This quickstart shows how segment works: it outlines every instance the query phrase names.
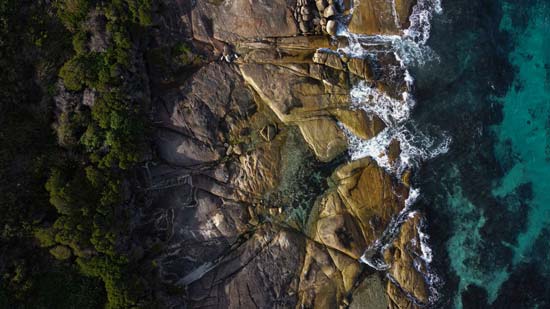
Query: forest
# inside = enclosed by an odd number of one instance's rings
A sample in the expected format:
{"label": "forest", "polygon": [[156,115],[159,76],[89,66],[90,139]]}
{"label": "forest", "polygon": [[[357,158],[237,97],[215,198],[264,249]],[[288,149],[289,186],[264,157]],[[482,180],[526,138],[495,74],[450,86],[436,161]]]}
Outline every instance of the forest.
{"label": "forest", "polygon": [[125,236],[127,232],[129,188],[133,169],[143,161],[148,127],[146,113],[150,103],[142,73],[143,57],[138,48],[147,41],[146,29],[151,25],[152,0],[119,0],[109,1],[75,0],[41,1],[1,0],[0,5],[0,61],[3,72],[0,76],[0,121],[2,129],[0,133],[0,191],[0,308],[54,308],[76,307],[87,308],[107,307],[111,308],[152,307],[138,272],[130,270],[137,267],[128,255]]}

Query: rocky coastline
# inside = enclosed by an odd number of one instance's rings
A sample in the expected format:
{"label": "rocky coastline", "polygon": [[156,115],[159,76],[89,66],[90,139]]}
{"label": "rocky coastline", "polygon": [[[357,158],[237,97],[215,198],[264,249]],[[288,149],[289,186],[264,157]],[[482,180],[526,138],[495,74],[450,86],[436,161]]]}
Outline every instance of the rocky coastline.
{"label": "rocky coastline", "polygon": [[[352,160],[349,154],[350,137],[366,141],[376,137],[390,125],[386,119],[354,105],[351,92],[355,84],[364,83],[386,98],[405,105],[404,94],[409,90],[408,74],[393,50],[384,41],[373,44],[355,43],[368,57],[346,52],[352,43],[342,32],[375,37],[383,35],[403,36],[416,2],[405,0],[315,0],[274,0],[270,1],[226,0],[167,0],[154,3],[152,25],[146,47],[140,49],[142,56],[136,65],[146,86],[134,92],[141,97],[150,97],[151,146],[134,182],[129,183],[132,214],[124,244],[131,259],[149,265],[144,271],[152,281],[145,283],[162,305],[171,308],[215,307],[220,308],[418,308],[432,305],[433,295],[427,275],[429,260],[425,258],[421,228],[424,221],[422,213],[409,211],[415,193],[410,182],[411,168],[400,168],[400,142],[396,138],[378,156],[387,156],[388,166],[379,166],[375,156]],[[80,98],[66,92],[55,99],[61,111],[79,102],[89,107],[94,105],[93,90],[86,88]],[[377,96],[368,96],[363,103],[377,107]],[[102,32],[91,34],[101,39]]]}
{"label": "rocky coastline", "polygon": [[[156,16],[152,54],[179,41],[189,46],[187,74],[179,75],[171,64],[172,74],[158,61],[148,63],[152,87],[152,118],[155,125],[152,164],[148,163],[142,185],[147,191],[148,204],[142,216],[150,218],[144,252],[161,243],[163,250],[154,258],[160,281],[184,290],[183,296],[159,290],[158,295],[169,306],[236,308],[314,307],[319,308],[407,308],[424,307],[430,304],[430,291],[426,282],[418,229],[423,217],[416,212],[400,224],[398,234],[376,254],[386,267],[377,271],[361,261],[365,250],[374,245],[407,206],[410,190],[410,170],[394,176],[369,157],[351,161],[347,154],[349,144],[343,128],[365,141],[379,134],[386,126],[383,119],[351,106],[350,90],[354,83],[365,81],[388,96],[398,98],[406,87],[405,76],[393,52],[378,45],[375,57],[359,58],[335,52],[349,43],[334,36],[339,28],[349,23],[349,30],[355,33],[373,35],[402,35],[415,3],[410,1],[362,0],[355,4],[350,1],[300,0],[250,1],[239,0],[202,1],[165,1]],[[391,146],[391,164],[397,164],[400,150],[398,141]]]}

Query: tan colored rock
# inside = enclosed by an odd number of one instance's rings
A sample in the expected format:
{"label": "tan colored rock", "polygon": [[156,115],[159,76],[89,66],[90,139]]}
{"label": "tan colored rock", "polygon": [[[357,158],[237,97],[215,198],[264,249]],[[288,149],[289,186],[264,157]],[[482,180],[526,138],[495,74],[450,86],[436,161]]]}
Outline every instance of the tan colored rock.
{"label": "tan colored rock", "polygon": [[419,307],[411,301],[409,297],[403,293],[402,289],[407,293],[414,297],[420,303],[428,304],[429,291],[423,274],[417,271],[414,264],[417,263],[421,268],[425,270],[425,262],[420,257],[422,253],[420,245],[421,243],[418,233],[418,229],[423,219],[419,213],[415,213],[413,217],[408,219],[401,227],[400,234],[393,244],[394,246],[385,253],[386,262],[391,265],[389,273],[399,285],[401,289],[390,281],[387,283],[387,292],[390,302],[390,308],[415,308]]}
{"label": "tan colored rock", "polygon": [[314,53],[313,60],[316,63],[322,64],[338,70],[344,70],[344,66],[341,59],[339,55],[335,53],[325,52],[318,50]]}
{"label": "tan colored rock", "polygon": [[260,96],[263,102],[265,102],[282,121],[286,121],[286,115],[288,115],[292,109],[299,106],[299,102],[294,99],[288,86],[291,81],[303,80],[301,77],[297,76],[291,71],[282,67],[266,64],[267,65],[253,64],[245,64],[239,67],[244,78]]}
{"label": "tan colored rock", "polygon": [[390,175],[383,169],[377,165],[375,161],[367,157],[347,164],[338,168],[332,176],[333,180],[338,184],[337,189],[339,194],[347,208],[359,222],[367,244],[371,243],[380,236],[393,217],[399,213],[404,207],[404,202],[408,195],[408,189],[404,186],[394,181]]}
{"label": "tan colored rock", "polygon": [[333,36],[336,35],[337,28],[337,24],[336,21],[332,20],[329,20],[326,25],[326,30],[328,34]]}
{"label": "tan colored rock", "polygon": [[323,15],[325,18],[329,18],[335,16],[337,13],[337,11],[334,5],[330,4],[332,5],[330,5],[324,9],[323,14]]}
{"label": "tan colored rock", "polygon": [[[313,78],[305,70],[301,70],[295,66],[284,67],[267,64],[244,64],[239,67],[244,78],[258,94],[262,100],[268,105],[282,122],[289,123],[305,120],[322,116],[329,116],[326,108],[345,105],[349,104],[349,94],[333,93],[329,87],[333,87],[335,83],[344,83],[344,77],[337,74],[327,74],[327,72]],[[349,86],[344,84],[341,88]]]}
{"label": "tan colored rock", "polygon": [[374,115],[369,115],[363,110],[332,109],[334,110],[329,111],[348,129],[355,135],[363,139],[367,140],[372,138],[378,134],[383,131],[386,126],[382,120],[378,117]]}
{"label": "tan colored rock", "polygon": [[314,239],[329,247],[346,254],[356,260],[359,259],[366,247],[366,243],[363,238],[362,233],[354,217],[346,209],[336,191],[332,191],[321,199],[319,209],[320,213],[316,223],[316,229]]}
{"label": "tan colored rock", "polygon": [[352,300],[349,309],[388,309],[388,303],[387,296],[385,291],[384,286],[382,281],[377,273],[376,273],[366,278],[358,287],[354,292],[352,296]]}
{"label": "tan colored rock", "polygon": [[390,164],[394,165],[399,158],[401,153],[400,143],[399,140],[395,139],[393,139],[390,143],[388,147],[388,157]]}
{"label": "tan colored rock", "polygon": [[347,140],[343,133],[332,119],[328,118],[321,118],[317,119],[298,122],[298,126],[304,138],[319,160],[325,162],[329,162],[347,150]]}
{"label": "tan colored rock", "polygon": [[395,5],[397,14],[398,14],[400,25],[402,29],[405,29],[409,27],[409,17],[415,4],[417,3],[417,0],[395,0]]}
{"label": "tan colored rock", "polygon": [[337,299],[342,297],[343,291],[343,284],[337,282],[333,279],[336,269],[332,264],[331,258],[321,245],[308,241],[306,245],[306,253],[302,270],[300,274],[299,299],[299,306],[303,308],[312,308],[316,307],[325,308],[332,308],[336,307]]}
{"label": "tan colored rock", "polygon": [[306,255],[300,278],[299,299],[299,307],[304,308],[337,308],[344,303],[346,297],[361,272],[361,267],[358,261],[351,258],[335,250],[327,249],[317,243],[309,240],[306,246]]}
{"label": "tan colored rock", "polygon": [[401,26],[396,24],[396,20],[393,14],[392,1],[382,0],[361,0],[358,6],[354,8],[351,21],[349,25],[349,31],[353,33],[373,35],[378,34],[399,34]]}
{"label": "tan colored rock", "polygon": [[368,59],[352,58],[351,57],[347,63],[348,69],[351,73],[352,73],[367,80],[372,80],[374,76],[374,74],[370,65],[369,64]]}
{"label": "tan colored rock", "polygon": [[[334,264],[341,274],[341,277],[344,289],[346,292],[346,294],[352,290],[360,275],[362,270],[362,268],[358,260],[329,247],[327,250],[330,255],[332,260]],[[343,301],[347,301],[344,298]]]}

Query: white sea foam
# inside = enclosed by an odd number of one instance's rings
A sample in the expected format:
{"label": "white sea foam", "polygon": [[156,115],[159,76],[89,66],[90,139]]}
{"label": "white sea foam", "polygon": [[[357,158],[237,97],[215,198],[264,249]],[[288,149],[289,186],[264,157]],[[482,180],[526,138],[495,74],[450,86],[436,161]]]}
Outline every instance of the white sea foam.
{"label": "white sea foam", "polygon": [[410,39],[424,45],[426,44],[429,38],[431,29],[431,23],[430,23],[434,13],[439,15],[442,11],[441,0],[418,0],[416,5],[413,8],[412,14],[409,18],[410,25],[408,29],[404,30],[405,38]]}
{"label": "white sea foam", "polygon": [[390,247],[395,237],[399,235],[399,230],[402,224],[408,219],[411,212],[411,207],[419,196],[419,189],[410,188],[408,197],[405,201],[405,206],[398,215],[393,218],[380,238],[376,239],[374,243],[369,246],[361,257],[360,261],[379,271],[386,270],[391,266],[387,265],[381,257],[383,251]]}
{"label": "white sea foam", "polygon": [[[337,50],[337,52],[355,58],[376,57],[379,52],[393,52],[400,66],[398,72],[404,76],[392,76],[396,78],[402,78],[408,87],[400,98],[393,98],[366,81],[360,81],[350,90],[352,108],[365,111],[369,114],[378,116],[386,124],[386,128],[374,138],[367,140],[359,138],[340,124],[349,141],[349,153],[353,160],[368,156],[372,158],[382,167],[399,177],[405,169],[418,166],[422,162],[433,158],[448,151],[451,139],[443,133],[435,137],[422,132],[409,118],[416,103],[410,92],[415,81],[407,68],[412,65],[421,65],[439,59],[436,53],[426,45],[430,36],[431,26],[430,22],[434,14],[442,13],[441,0],[418,0],[409,19],[410,25],[400,36],[377,35],[371,36],[350,33],[346,25],[339,25],[337,36],[347,38],[348,45]],[[382,252],[391,246],[403,223],[417,215],[411,208],[420,194],[417,189],[411,188],[403,210],[393,218],[381,237],[368,247],[361,258],[362,262],[380,271],[386,271],[391,265],[387,265],[382,256]],[[430,303],[434,303],[438,297],[437,288],[442,280],[429,268],[434,256],[428,243],[429,237],[424,231],[425,224],[422,219],[417,231],[421,254],[415,259],[414,264],[418,271],[423,273],[430,290]],[[395,139],[399,142],[401,152],[395,162],[390,162],[388,151],[390,143]],[[397,14],[394,7],[393,15],[396,21]],[[353,3],[358,5],[358,0]]]}
{"label": "white sea foam", "polygon": [[373,87],[371,87],[366,81],[361,81],[353,87],[350,93],[353,108],[360,108],[370,113],[375,114],[383,120],[388,125],[393,125],[403,122],[409,118],[411,109],[413,108],[415,104],[408,92],[403,92],[401,100],[389,97],[388,95]]}
{"label": "white sea foam", "polygon": [[422,65],[430,61],[439,61],[438,55],[426,44],[430,36],[431,26],[430,22],[434,14],[440,14],[442,9],[440,0],[418,0],[409,19],[409,28],[403,30],[403,35],[363,35],[350,33],[346,25],[340,24],[337,31],[337,36],[348,38],[348,46],[339,49],[339,51],[344,53],[350,57],[362,58],[373,50],[366,50],[364,46],[372,47],[381,46],[391,46],[392,50],[397,54],[404,64],[409,65],[413,64]]}
{"label": "white sea foam", "polygon": [[420,223],[417,227],[417,231],[419,238],[420,243],[420,247],[422,255],[419,257],[424,263],[425,268],[423,272],[425,281],[428,285],[430,292],[429,301],[432,303],[436,302],[439,297],[439,288],[442,284],[442,280],[431,268],[431,263],[433,259],[433,254],[432,250],[429,245],[429,235],[425,232],[426,224],[424,219],[421,219]]}
{"label": "white sea foam", "polygon": [[[448,136],[444,135],[438,139],[436,139],[417,130],[413,130],[409,129],[410,125],[403,124],[396,127],[388,127],[372,139],[365,140],[358,137],[342,126],[341,127],[347,136],[350,146],[348,151],[353,161],[367,156],[372,158],[382,167],[388,171],[398,176],[407,169],[412,167],[416,167],[422,162],[436,157],[448,151],[451,140]],[[397,162],[391,163],[389,157],[389,146],[393,139],[399,141],[401,150]]]}

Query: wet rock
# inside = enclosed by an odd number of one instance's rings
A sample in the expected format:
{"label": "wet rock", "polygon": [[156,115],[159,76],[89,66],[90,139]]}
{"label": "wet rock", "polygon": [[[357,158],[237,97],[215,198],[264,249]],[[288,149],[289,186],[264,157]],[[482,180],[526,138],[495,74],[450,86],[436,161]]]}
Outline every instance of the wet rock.
{"label": "wet rock", "polygon": [[363,110],[334,109],[331,112],[341,123],[355,135],[363,139],[367,140],[372,138],[382,132],[386,126],[382,120],[378,116],[374,115],[369,115]]}
{"label": "wet rock", "polygon": [[347,64],[348,69],[350,72],[367,80],[372,80],[374,77],[374,73],[371,66],[370,61],[367,59],[354,58],[350,58]]}
{"label": "wet rock", "polygon": [[395,139],[393,139],[390,143],[388,147],[388,157],[390,164],[395,164],[399,158],[401,153],[400,143],[399,140]]}
{"label": "wet rock", "polygon": [[340,54],[327,52],[320,51],[316,51],[313,57],[313,61],[316,63],[322,64],[338,70],[343,70],[344,68],[343,64],[339,55]]}
{"label": "wet rock", "polygon": [[298,122],[298,126],[304,138],[319,160],[324,162],[328,162],[332,160],[342,153],[347,149],[347,141],[344,135],[333,120],[325,118]]}
{"label": "wet rock", "polygon": [[336,35],[337,25],[336,21],[332,20],[329,20],[326,25],[326,30],[328,34],[333,36]]}
{"label": "wet rock", "polygon": [[409,26],[409,16],[411,15],[413,7],[417,2],[417,0],[395,0],[395,7],[397,15],[398,15],[400,26],[403,29],[407,29]]}
{"label": "wet rock", "polygon": [[429,291],[423,275],[420,271],[426,271],[426,263],[422,258],[421,242],[418,231],[423,219],[419,213],[416,213],[401,226],[400,234],[393,244],[393,247],[385,253],[386,262],[391,265],[389,272],[394,282],[391,279],[387,284],[387,291],[390,302],[390,308],[414,308],[420,305],[428,303]]}
{"label": "wet rock", "polygon": [[349,26],[349,31],[353,33],[373,35],[378,34],[398,34],[401,29],[400,25],[396,25],[391,1],[381,0],[364,0],[359,2],[359,5],[354,9]]}
{"label": "wet rock", "polygon": [[347,164],[338,168],[331,177],[337,184],[337,189],[340,196],[345,205],[358,221],[360,225],[367,244],[373,243],[382,233],[391,220],[393,216],[397,215],[404,207],[404,202],[408,195],[408,188],[395,182],[389,174],[382,168],[377,165],[375,161],[369,158],[364,158]]}

